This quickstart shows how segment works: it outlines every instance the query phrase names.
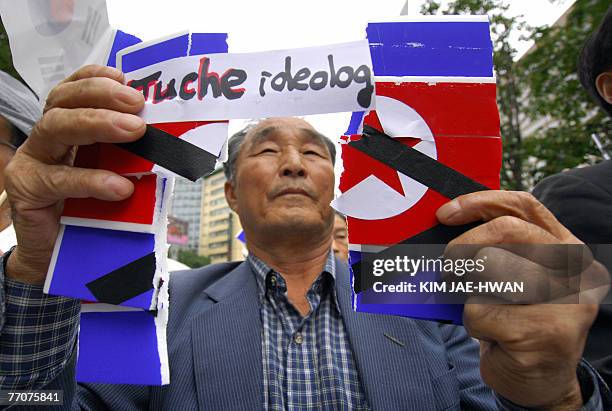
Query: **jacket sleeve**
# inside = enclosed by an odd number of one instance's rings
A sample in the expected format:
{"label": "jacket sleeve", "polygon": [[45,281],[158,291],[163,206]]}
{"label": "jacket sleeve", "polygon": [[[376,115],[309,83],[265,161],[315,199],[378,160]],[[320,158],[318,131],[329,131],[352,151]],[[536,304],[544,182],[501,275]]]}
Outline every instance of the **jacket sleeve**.
{"label": "jacket sleeve", "polygon": [[76,384],[76,365],[80,308],[80,301],[69,298],[48,296],[43,293],[43,287],[30,285],[6,279],[4,275],[4,263],[8,253],[0,259],[0,390],[62,390],[63,405],[45,409],[63,409],[103,410],[107,409],[140,410],[148,408],[148,388],[140,386],[96,384]]}
{"label": "jacket sleeve", "polygon": [[474,410],[496,410],[498,409],[493,392],[483,381],[480,375],[480,362],[479,345],[477,341],[469,336],[462,326],[449,325],[443,324],[440,328],[445,345],[449,363],[454,364],[454,370],[459,387],[460,397],[460,408]]}
{"label": "jacket sleeve", "polygon": [[[463,327],[450,325],[442,325],[441,330],[444,337],[449,361],[454,364],[461,396],[460,401],[461,409],[485,410],[494,409],[509,411],[525,411],[529,409],[517,405],[496,394],[482,381],[479,370],[479,343],[469,336]],[[577,373],[584,399],[584,405],[581,411],[598,411],[612,408],[612,396],[609,389],[599,375],[584,359],[578,366]]]}

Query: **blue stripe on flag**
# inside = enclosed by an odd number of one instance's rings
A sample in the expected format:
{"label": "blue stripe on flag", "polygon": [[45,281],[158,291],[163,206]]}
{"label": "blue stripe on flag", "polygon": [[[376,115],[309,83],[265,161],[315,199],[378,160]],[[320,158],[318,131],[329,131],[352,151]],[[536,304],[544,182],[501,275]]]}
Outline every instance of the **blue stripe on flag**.
{"label": "blue stripe on flag", "polygon": [[[401,297],[406,303],[397,304],[391,301],[387,303],[364,303],[365,293],[375,293],[370,289],[357,294],[353,301],[353,308],[358,312],[392,315],[428,320],[448,322],[461,325],[464,306],[459,304],[448,304],[410,303],[410,294]],[[349,252],[349,267],[351,278],[351,284],[353,281],[353,272],[351,266],[355,264],[359,264],[362,258],[362,252],[351,250]],[[412,300],[415,302],[416,298]]]}
{"label": "blue stripe on flag", "polygon": [[350,122],[347,130],[345,134],[349,136],[352,135],[358,134],[359,128],[363,120],[363,119],[365,112],[353,112],[351,116]]}
{"label": "blue stripe on flag", "polygon": [[154,385],[161,385],[161,374],[155,323],[154,316],[150,313],[142,311],[132,312],[86,312],[81,314],[79,338],[79,354],[77,366],[77,381],[92,383],[108,383]]}
{"label": "blue stripe on flag", "polygon": [[[150,253],[155,251],[155,234],[150,234],[66,225],[54,270],[53,277],[49,291],[50,294],[74,297],[90,301],[96,301],[95,297],[87,287],[86,284],[99,278]],[[153,295],[152,289],[120,304],[122,305],[148,309]]]}
{"label": "blue stripe on flag", "polygon": [[141,49],[128,53],[122,57],[122,68],[124,72],[129,72],[167,60],[179,57],[184,57],[187,53],[189,42],[189,34],[185,34],[157,43],[153,44]]}
{"label": "blue stripe on flag", "polygon": [[198,55],[218,53],[227,53],[228,51],[227,37],[228,37],[227,33],[192,33],[192,45],[190,51],[190,55]]}
{"label": "blue stripe on flag", "polygon": [[111,67],[116,68],[116,56],[117,52],[125,48],[141,42],[141,40],[137,37],[117,29],[114,41],[110,51],[109,56],[107,63],[107,66]]}
{"label": "blue stripe on flag", "polygon": [[493,50],[489,32],[489,22],[391,22],[387,23],[370,23],[366,29],[371,51],[375,76],[449,76],[472,77],[491,77],[493,73]]}
{"label": "blue stripe on flag", "polygon": [[[180,57],[185,57],[189,48],[189,34],[185,34],[164,41],[159,43],[152,44],[142,49],[131,52],[123,56],[122,61],[122,68],[124,72],[129,72],[161,62]],[[227,33],[193,33],[190,55],[194,55],[218,53],[223,53],[227,52]]]}

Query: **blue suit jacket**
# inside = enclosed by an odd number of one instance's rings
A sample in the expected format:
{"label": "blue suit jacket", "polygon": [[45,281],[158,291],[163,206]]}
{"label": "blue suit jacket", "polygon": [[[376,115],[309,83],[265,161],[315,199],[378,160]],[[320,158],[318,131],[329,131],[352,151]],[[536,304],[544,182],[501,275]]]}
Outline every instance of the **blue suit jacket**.
{"label": "blue suit jacket", "polygon": [[[74,383],[74,357],[60,376],[44,389],[64,389],[65,402],[77,409],[101,409],[124,410],[149,409],[189,410],[194,409],[221,410],[256,410],[262,408],[262,374],[260,306],[254,274],[247,263],[226,263],[172,274],[170,284],[171,309],[168,330],[168,340],[171,372],[170,385],[161,387],[124,385],[78,384]],[[493,394],[480,378],[478,344],[470,338],[462,327],[396,317],[357,313],[352,310],[348,268],[345,264],[337,262],[337,292],[339,302],[367,400],[374,410],[395,410],[497,409]]]}

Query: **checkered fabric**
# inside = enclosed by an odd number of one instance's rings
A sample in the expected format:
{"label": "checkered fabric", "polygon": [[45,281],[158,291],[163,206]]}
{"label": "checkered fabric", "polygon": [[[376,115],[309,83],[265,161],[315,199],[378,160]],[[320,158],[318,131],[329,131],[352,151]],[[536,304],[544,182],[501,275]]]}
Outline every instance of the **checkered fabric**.
{"label": "checkered fabric", "polygon": [[52,380],[63,370],[75,347],[78,331],[80,307],[79,301],[71,298],[55,297],[43,294],[43,287],[21,283],[4,278],[4,261],[0,258],[0,283],[3,287],[0,291],[0,318],[5,321],[0,326],[0,388],[5,389],[37,389],[43,387]]}
{"label": "checkered fabric", "polygon": [[250,255],[248,260],[256,275],[261,300],[263,376],[262,385],[264,410],[369,410],[359,378],[350,343],[338,305],[335,287],[335,256],[330,252],[324,270],[311,286],[306,296],[310,306],[310,312],[303,318],[288,299],[286,283],[281,275],[273,270],[257,257]]}

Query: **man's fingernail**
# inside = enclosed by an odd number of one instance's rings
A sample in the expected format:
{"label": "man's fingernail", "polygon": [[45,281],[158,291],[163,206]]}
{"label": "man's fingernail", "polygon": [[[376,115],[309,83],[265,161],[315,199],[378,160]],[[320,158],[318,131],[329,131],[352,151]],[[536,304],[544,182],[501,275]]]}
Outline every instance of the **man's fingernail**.
{"label": "man's fingernail", "polygon": [[133,106],[138,104],[143,101],[143,97],[142,93],[137,90],[133,88],[128,86],[120,85],[115,92],[115,97],[125,104]]}
{"label": "man's fingernail", "polygon": [[459,205],[458,201],[453,200],[440,207],[437,213],[439,220],[451,221],[460,214],[461,210],[461,206]]}
{"label": "man's fingernail", "polygon": [[115,116],[114,120],[114,124],[118,127],[126,131],[131,132],[137,131],[142,128],[144,124],[143,120],[139,117],[134,115],[120,113]]}
{"label": "man's fingernail", "polygon": [[128,181],[121,177],[113,175],[106,177],[104,181],[106,185],[114,191],[118,195],[122,197],[128,196],[132,192],[132,188]]}

